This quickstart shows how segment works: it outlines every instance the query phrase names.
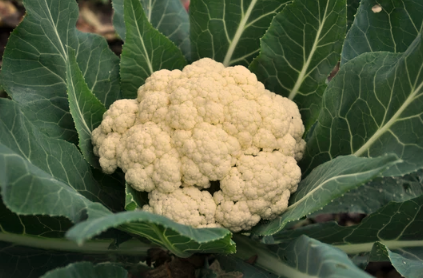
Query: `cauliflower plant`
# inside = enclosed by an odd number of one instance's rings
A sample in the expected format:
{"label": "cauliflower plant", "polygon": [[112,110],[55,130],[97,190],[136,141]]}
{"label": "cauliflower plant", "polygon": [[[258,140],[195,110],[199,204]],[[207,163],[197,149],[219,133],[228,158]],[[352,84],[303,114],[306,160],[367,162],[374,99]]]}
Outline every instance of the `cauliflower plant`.
{"label": "cauliflower plant", "polygon": [[[294,102],[268,91],[246,67],[238,66],[225,68],[222,64],[205,57],[181,70],[161,70],[153,73],[139,89],[137,99],[124,99],[116,101],[104,115],[101,125],[92,132],[92,139],[95,154],[100,157],[100,165],[105,173],[111,174],[119,167],[124,171],[127,182],[136,190],[149,192],[149,205],[144,205],[143,210],[163,215],[177,222],[195,227],[225,227],[234,232],[250,229],[262,219],[272,219],[286,210],[290,194],[296,191],[302,173],[296,163],[303,155],[305,142],[302,138],[304,128],[298,108]],[[220,181],[220,189],[212,195],[207,190],[210,186],[210,181]]]}

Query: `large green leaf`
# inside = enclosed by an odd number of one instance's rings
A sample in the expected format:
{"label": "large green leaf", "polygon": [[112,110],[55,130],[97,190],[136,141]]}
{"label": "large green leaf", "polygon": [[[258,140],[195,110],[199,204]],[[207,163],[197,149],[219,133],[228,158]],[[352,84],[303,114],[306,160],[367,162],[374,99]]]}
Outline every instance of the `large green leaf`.
{"label": "large green leaf", "polygon": [[275,17],[265,35],[261,40],[260,54],[250,66],[250,70],[257,75],[258,79],[264,83],[267,89],[295,101],[299,107],[302,115],[302,119],[307,129],[314,123],[321,109],[322,95],[326,87],[327,78],[340,58],[340,54],[346,31],[346,0],[318,0],[314,1],[300,0],[295,0]]}
{"label": "large green leaf", "polygon": [[352,154],[356,156],[363,156],[374,157],[389,153],[396,153],[404,162],[388,169],[384,175],[397,176],[413,172],[423,167],[423,133],[422,124],[423,102],[423,38],[420,34],[404,55],[386,52],[366,53],[345,64],[330,83],[323,100],[323,108],[313,133],[308,141],[305,156],[300,163],[305,175],[318,165],[339,155]]}
{"label": "large green leaf", "polygon": [[293,241],[288,246],[270,245],[266,246],[253,241],[244,236],[237,235],[234,239],[237,245],[237,251],[236,256],[244,260],[257,256],[255,265],[281,277],[289,278],[294,277],[308,278],[349,277],[353,278],[372,277],[356,267],[349,259],[346,254],[338,249],[310,238],[306,236],[302,236]]}
{"label": "large green leaf", "polygon": [[[88,258],[79,253],[61,252],[57,252],[46,250],[29,248],[21,246],[15,246],[9,243],[0,242],[0,277],[5,278],[38,278],[47,272],[58,267],[63,267],[72,262],[80,261]],[[107,258],[103,258],[105,261]]]}
{"label": "large green leaf", "polygon": [[[78,208],[72,208],[70,199],[58,200],[60,193],[70,193],[69,198],[77,198],[74,200],[87,200],[83,196],[92,201],[99,202],[114,210],[120,210],[123,206],[123,189],[116,185],[105,187],[101,186],[92,173],[90,167],[74,144],[58,139],[49,138],[32,125],[32,120],[30,115],[22,113],[17,103],[6,99],[0,99],[0,142],[2,146],[2,160],[5,165],[0,171],[6,171],[2,186],[26,197],[27,192],[17,192],[15,187],[27,188],[33,191],[34,195],[15,200],[18,208],[26,202],[40,210],[42,206],[54,212],[52,204],[29,202],[27,198],[51,198],[54,204],[62,205],[64,211],[69,210],[65,213],[77,212]],[[32,180],[39,182],[42,187],[32,187],[23,179],[19,179],[19,175],[27,175],[31,173],[35,176],[27,176],[27,181]],[[4,202],[8,204],[8,200],[4,195],[6,191],[2,191]],[[18,168],[14,169],[7,161],[15,163]],[[48,179],[49,186],[44,186],[43,179]],[[43,196],[50,186],[51,194]],[[25,214],[33,214],[36,212],[26,211]],[[8,180],[6,175],[14,178]],[[55,199],[53,191],[58,194]],[[58,213],[53,215],[67,215]],[[14,179],[17,184],[12,184]],[[55,188],[53,184],[58,184]]]}
{"label": "large green leaf", "polygon": [[23,21],[11,34],[3,58],[2,74],[4,88],[13,99],[33,112],[34,122],[49,136],[76,142],[77,138],[70,112],[66,92],[66,77],[67,45],[77,50],[77,61],[91,91],[107,106],[108,106],[120,96],[119,81],[119,59],[111,52],[105,39],[97,35],[78,32],[75,27],[78,16],[78,6],[75,0],[27,0],[23,2],[27,13]]}
{"label": "large green leaf", "polygon": [[186,61],[182,54],[181,50],[171,41],[153,27],[148,20],[139,0],[124,0],[124,18],[126,26],[126,38],[121,57],[121,81],[122,93],[124,98],[136,98],[138,89],[152,73],[161,69],[181,69],[186,65]]}
{"label": "large green leaf", "polygon": [[91,142],[91,136],[92,130],[98,126],[101,122],[106,109],[104,106],[90,90],[85,82],[83,75],[78,66],[75,55],[75,50],[68,48],[68,58],[66,62],[66,71],[67,89],[69,101],[70,112],[75,122],[75,126],[78,133],[79,141],[79,147],[86,160],[93,166],[100,169],[98,158],[93,151],[93,146]]}
{"label": "large green leaf", "polygon": [[423,23],[423,6],[421,0],[362,0],[360,6],[356,15],[354,24],[351,28],[347,35],[342,53],[342,64],[366,52],[388,51],[391,52],[405,52],[416,37],[422,31]]}
{"label": "large green leaf", "polygon": [[[144,9],[148,20],[152,25],[156,29],[166,36],[179,47],[187,60],[190,60],[189,20],[188,15],[180,0],[140,0]],[[124,0],[112,0],[114,10],[113,23],[117,33],[124,41],[126,36],[126,32],[124,18]]]}
{"label": "large green leaf", "polygon": [[190,16],[191,34],[192,56],[193,60],[197,60],[201,58],[208,57],[220,62],[227,66],[240,64],[247,67],[258,54],[260,46],[260,39],[265,33],[268,28],[273,17],[285,7],[292,0],[272,0],[268,1],[260,0],[195,0],[190,2]]}
{"label": "large green leaf", "polygon": [[[93,203],[67,184],[62,182],[29,162],[18,154],[0,143],[0,185],[2,197],[5,204],[9,209],[18,214],[28,215],[33,214],[44,214],[52,216],[64,216],[74,222],[78,222],[84,219],[86,214],[83,212],[91,207],[107,211],[108,210],[99,203]],[[93,198],[99,198],[94,195]],[[86,193],[91,194],[91,192]]]}
{"label": "large green leaf", "polygon": [[26,242],[26,238],[27,236],[35,238],[37,237],[50,238],[63,238],[67,230],[72,226],[72,222],[63,217],[52,217],[40,215],[31,215],[25,216],[16,214],[11,211],[5,206],[0,197],[0,241],[15,242],[13,239],[18,239],[18,241]]}
{"label": "large green leaf", "polygon": [[370,256],[372,258],[373,253],[377,253],[376,255],[380,261],[380,259],[389,260],[397,271],[402,277],[413,278],[421,278],[423,271],[423,247],[414,247],[397,249],[393,251],[389,250],[386,246],[380,243],[375,243],[374,247]]}
{"label": "large green leaf", "polygon": [[309,176],[300,182],[297,192],[292,195],[290,199],[290,204],[288,208],[282,215],[271,221],[261,223],[252,229],[253,233],[259,235],[271,235],[283,229],[288,222],[295,221],[321,209],[333,200],[340,197],[347,192],[360,186],[377,176],[388,167],[391,167],[399,162],[395,156],[389,155],[383,157],[373,158],[360,158],[353,156],[346,156],[337,158],[317,167]]}
{"label": "large green leaf", "polygon": [[375,242],[380,242],[392,250],[409,247],[423,247],[423,230],[420,228],[423,220],[423,196],[422,196],[400,203],[392,202],[367,217],[358,225],[346,227],[340,226],[334,222],[321,223],[307,226],[295,230],[283,231],[270,237],[265,237],[263,241],[270,244],[279,243],[284,243],[288,244],[294,239],[302,235],[306,235],[328,244],[331,244],[349,254],[354,254],[371,251]]}
{"label": "large green leaf", "polygon": [[357,213],[370,214],[392,201],[401,202],[423,195],[423,171],[422,171],[401,177],[377,178],[356,189],[349,191],[343,196],[334,200],[320,210],[314,214],[346,213]]}
{"label": "large green leaf", "polygon": [[78,263],[71,264],[65,267],[53,270],[42,276],[42,278],[78,278],[82,277],[99,278],[127,278],[128,274],[126,270],[120,266],[107,263],[103,264],[94,265],[88,262],[80,262]]}
{"label": "large green leaf", "polygon": [[115,227],[120,230],[144,237],[154,243],[164,247],[174,254],[180,257],[187,257],[195,253],[235,253],[235,246],[231,238],[232,234],[228,230],[221,228],[217,228],[197,229],[176,223],[165,217],[147,212],[143,211],[131,211],[114,214],[106,213],[102,211],[98,211],[98,213],[89,215],[90,217],[87,221],[80,223],[75,226],[67,233],[67,237],[81,244],[85,241],[106,230]]}
{"label": "large green leaf", "polygon": [[282,246],[288,245],[294,240],[302,235],[306,235],[323,242],[334,246],[349,254],[353,255],[358,254],[367,256],[369,261],[386,261],[390,260],[398,271],[405,277],[418,277],[421,272],[423,257],[423,231],[421,227],[423,220],[423,194],[422,196],[403,202],[391,202],[376,212],[368,216],[359,225],[346,227],[340,226],[334,222],[322,223],[299,228],[294,230],[284,231],[269,237],[264,237],[262,241],[268,244],[278,244]]}

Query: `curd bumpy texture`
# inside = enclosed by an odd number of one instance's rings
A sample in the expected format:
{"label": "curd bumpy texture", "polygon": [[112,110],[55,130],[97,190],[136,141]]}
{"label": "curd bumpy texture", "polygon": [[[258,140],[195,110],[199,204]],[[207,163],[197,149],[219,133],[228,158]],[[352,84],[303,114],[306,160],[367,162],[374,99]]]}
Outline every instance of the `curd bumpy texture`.
{"label": "curd bumpy texture", "polygon": [[[124,99],[115,101],[104,115],[101,125],[92,132],[92,140],[95,152],[105,173],[112,174],[119,166],[125,173],[126,181],[136,190],[149,192],[149,204],[144,206],[143,210],[166,216],[176,222],[195,227],[224,227],[234,232],[250,229],[262,219],[273,219],[287,209],[290,194],[296,191],[302,173],[296,162],[301,159],[305,148],[305,142],[302,138],[304,128],[297,105],[290,100],[267,90],[248,69],[242,66],[226,67],[208,58],[204,58],[180,70],[161,70],[153,73],[138,90],[137,99]],[[208,190],[211,181],[220,181],[220,190],[211,195]]]}

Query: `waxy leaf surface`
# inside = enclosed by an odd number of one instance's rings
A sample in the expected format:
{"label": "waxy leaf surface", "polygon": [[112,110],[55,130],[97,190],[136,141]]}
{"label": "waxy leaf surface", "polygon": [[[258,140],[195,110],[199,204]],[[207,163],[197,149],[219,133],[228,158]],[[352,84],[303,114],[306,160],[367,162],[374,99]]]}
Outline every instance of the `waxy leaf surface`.
{"label": "waxy leaf surface", "polygon": [[190,20],[191,32],[192,58],[194,61],[204,57],[208,57],[222,63],[226,66],[241,65],[248,66],[254,58],[258,55],[260,47],[260,39],[265,33],[273,17],[281,11],[291,0],[272,0],[268,1],[258,0],[195,0],[190,2]]}
{"label": "waxy leaf surface", "polygon": [[250,69],[265,86],[269,90],[293,100],[299,107],[305,127],[309,129],[316,119],[321,109],[322,95],[326,87],[327,78],[339,60],[346,29],[346,0],[318,0],[314,1],[300,0],[295,0],[275,17],[266,33],[261,40],[260,55],[250,64]]}
{"label": "waxy leaf surface", "polygon": [[345,156],[337,158],[317,167],[309,176],[300,182],[297,192],[291,196],[288,208],[282,215],[269,222],[260,223],[251,230],[255,235],[271,235],[276,233],[284,228],[288,222],[296,221],[321,209],[333,200],[340,197],[347,192],[360,186],[382,173],[386,168],[391,167],[400,161],[394,156],[388,155],[383,157],[373,158],[360,158],[353,156]]}
{"label": "waxy leaf surface", "polygon": [[335,77],[329,84],[323,99],[323,109],[319,116],[317,124],[307,143],[304,159],[299,163],[305,175],[318,165],[340,155],[352,154],[356,156],[375,157],[394,152],[403,162],[386,170],[384,176],[398,176],[414,172],[423,168],[423,130],[422,126],[423,104],[423,38],[420,34],[406,52],[402,54],[384,52],[366,53],[343,65]]}
{"label": "waxy leaf surface", "polygon": [[17,102],[31,111],[34,122],[45,133],[54,138],[60,138],[77,143],[77,136],[69,109],[69,104],[67,99],[66,62],[68,58],[67,45],[76,50],[76,59],[90,90],[94,93],[101,102],[107,107],[120,96],[119,79],[119,59],[110,49],[105,39],[97,35],[79,32],[75,27],[78,16],[78,6],[75,0],[25,0],[23,2],[27,13],[20,25],[13,31],[9,39],[3,58],[2,75],[3,85],[8,94]]}
{"label": "waxy leaf surface", "polygon": [[370,52],[386,51],[398,53],[405,52],[410,45],[422,30],[423,26],[423,3],[419,0],[362,0],[355,18],[354,24],[349,31],[346,38],[342,53],[342,65],[363,53]]}
{"label": "waxy leaf surface", "polygon": [[122,94],[124,98],[136,98],[138,89],[153,72],[163,69],[173,70],[174,69],[181,69],[186,65],[186,61],[181,51],[175,44],[154,28],[148,20],[141,4],[139,0],[124,0],[124,18],[126,26],[126,34],[125,43],[123,47],[121,58],[121,67],[120,71],[121,79]]}
{"label": "waxy leaf surface", "polygon": [[[190,60],[189,20],[188,14],[180,0],[140,0],[148,20],[152,25],[156,29],[167,37],[179,47],[187,60]],[[125,41],[126,33],[124,15],[124,0],[112,0],[114,10],[113,23],[117,33]]]}

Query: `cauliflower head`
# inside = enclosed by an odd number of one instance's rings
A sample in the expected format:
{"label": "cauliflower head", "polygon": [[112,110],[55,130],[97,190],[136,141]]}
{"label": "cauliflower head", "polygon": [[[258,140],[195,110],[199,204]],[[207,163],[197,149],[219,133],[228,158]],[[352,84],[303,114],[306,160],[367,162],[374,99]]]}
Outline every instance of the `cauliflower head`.
{"label": "cauliflower head", "polygon": [[[92,140],[95,154],[100,157],[99,161],[104,173],[113,173],[119,166],[125,173],[126,180],[135,190],[149,192],[149,204],[144,206],[143,210],[163,215],[177,222],[195,227],[225,227],[235,232],[250,229],[262,219],[272,219],[286,210],[290,194],[296,191],[301,175],[297,162],[301,159],[305,148],[305,142],[302,138],[304,128],[298,108],[294,102],[267,90],[248,69],[242,66],[226,67],[208,58],[204,58],[180,70],[161,70],[153,73],[138,90],[137,99],[124,99],[114,102],[104,115],[101,125],[92,132]],[[220,181],[220,189],[211,194],[207,191],[212,181]]]}

